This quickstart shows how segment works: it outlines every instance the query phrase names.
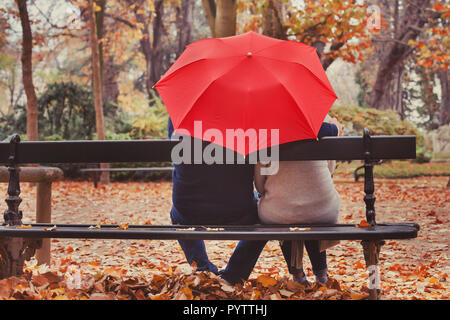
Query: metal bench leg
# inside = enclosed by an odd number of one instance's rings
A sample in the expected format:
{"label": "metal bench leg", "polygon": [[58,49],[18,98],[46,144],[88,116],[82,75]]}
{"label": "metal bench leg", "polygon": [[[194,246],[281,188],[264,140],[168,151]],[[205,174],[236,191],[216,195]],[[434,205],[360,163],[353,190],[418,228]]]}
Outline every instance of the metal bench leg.
{"label": "metal bench leg", "polygon": [[363,240],[361,243],[363,248],[365,261],[369,274],[368,287],[371,300],[376,300],[380,299],[381,290],[380,279],[380,274],[378,266],[379,259],[379,255],[381,248],[385,241],[381,240]]}
{"label": "metal bench leg", "polygon": [[[42,241],[40,240],[7,237],[5,238],[0,238],[0,279],[12,276],[20,276],[23,272],[23,264],[25,260],[29,260],[34,254],[36,249],[41,245]],[[4,225],[8,225],[12,227],[16,227],[22,225],[22,213],[19,209],[19,206],[22,201],[20,197],[20,192],[19,175],[20,169],[16,163],[17,146],[20,141],[19,135],[14,135],[11,140],[11,145],[8,168],[10,174],[10,178],[8,188],[8,196],[6,200],[8,208],[4,213]]]}
{"label": "metal bench leg", "polygon": [[358,182],[360,176],[361,177],[365,175],[363,174],[362,174],[358,171],[361,171],[364,167],[364,165],[362,165],[355,169],[354,174],[354,178],[355,182]]}
{"label": "metal bench leg", "polygon": [[[371,150],[372,145],[369,131],[368,129],[364,129],[363,139],[365,152],[364,153],[365,158],[364,165],[364,191],[365,193],[364,200],[366,208],[366,218],[372,229],[376,226],[375,207],[376,196],[374,194],[374,188],[375,190],[373,175],[373,167],[376,162],[372,157]],[[382,240],[363,240],[361,243],[363,247],[365,260],[369,275],[369,279],[368,286],[371,300],[378,300],[380,297],[381,288],[380,283],[380,274],[378,266],[380,247],[386,242]]]}

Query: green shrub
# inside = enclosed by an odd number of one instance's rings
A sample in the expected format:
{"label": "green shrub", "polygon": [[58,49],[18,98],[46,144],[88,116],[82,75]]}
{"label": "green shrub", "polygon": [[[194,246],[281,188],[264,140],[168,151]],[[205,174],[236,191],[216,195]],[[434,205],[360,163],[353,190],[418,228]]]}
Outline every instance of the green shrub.
{"label": "green shrub", "polygon": [[45,141],[60,141],[65,140],[60,134],[56,133],[51,135],[46,136],[41,140]]}
{"label": "green shrub", "polygon": [[384,111],[371,108],[364,108],[356,106],[333,106],[329,112],[330,116],[337,118],[344,125],[344,135],[362,135],[364,128],[368,128],[372,135],[416,135],[416,144],[417,162],[425,162],[430,160],[429,155],[424,146],[424,138],[420,131],[409,121],[400,119],[400,117],[394,110],[388,110]]}
{"label": "green shrub", "polygon": [[50,137],[61,138],[65,140],[82,140],[91,139],[95,130],[95,113],[92,93],[91,90],[73,82],[55,82],[47,85],[46,89],[38,99],[38,108],[39,136],[40,140],[49,140]]}
{"label": "green shrub", "polygon": [[19,134],[22,141],[26,140],[26,107],[22,105],[15,105],[13,109],[15,111],[9,115],[0,115],[0,141],[9,141],[13,134]]}
{"label": "green shrub", "polygon": [[401,120],[398,114],[392,110],[383,111],[370,108],[364,108],[356,106],[334,106],[330,111],[330,116],[335,117],[344,125],[344,129],[348,134],[357,135],[361,135],[364,128],[368,128],[373,135],[415,135],[419,138],[420,137],[422,143],[423,138],[419,131],[408,120]]}
{"label": "green shrub", "polygon": [[159,96],[158,96],[152,91],[153,98],[151,100],[149,104],[145,105],[136,106],[134,112],[130,116],[130,121],[132,128],[131,133],[133,136],[147,139],[160,139],[167,138],[168,133],[167,129],[168,119],[169,116],[165,106]]}

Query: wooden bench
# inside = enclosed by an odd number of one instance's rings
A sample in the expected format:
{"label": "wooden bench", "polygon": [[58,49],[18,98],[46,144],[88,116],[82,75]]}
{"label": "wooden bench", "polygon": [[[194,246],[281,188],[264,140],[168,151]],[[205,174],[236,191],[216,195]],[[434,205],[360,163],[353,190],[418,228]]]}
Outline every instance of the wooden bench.
{"label": "wooden bench", "polygon": [[[46,142],[21,142],[17,135],[12,138],[10,143],[0,143],[0,162],[9,166],[10,178],[7,201],[8,208],[4,214],[4,224],[0,228],[0,277],[7,277],[21,274],[24,261],[32,256],[40,241],[45,238],[86,238],[109,239],[193,239],[216,240],[295,240],[299,241],[324,239],[331,240],[361,240],[364,252],[364,256],[369,273],[369,290],[371,299],[379,299],[380,291],[378,262],[380,249],[385,239],[408,239],[417,237],[419,226],[414,223],[377,223],[375,217],[375,202],[373,174],[373,163],[381,159],[408,159],[415,158],[416,143],[415,136],[370,136],[368,130],[364,130],[364,137],[328,137],[318,140],[298,141],[281,145],[279,149],[280,161],[309,160],[365,160],[364,200],[366,207],[366,219],[370,226],[364,228],[351,224],[321,225],[253,225],[231,226],[131,225],[125,230],[119,229],[119,225],[102,225],[98,228],[88,224],[55,224],[32,224],[27,228],[19,228],[22,224],[22,214],[19,209],[20,193],[18,165],[28,163],[97,163],[120,162],[160,162],[171,161],[171,150],[179,142],[174,140],[110,141],[68,141]],[[208,146],[207,142],[202,142],[203,147]],[[298,230],[292,227],[307,228]]]}
{"label": "wooden bench", "polygon": [[100,174],[103,172],[129,172],[133,173],[140,172],[156,172],[160,173],[165,172],[172,172],[174,167],[147,167],[125,168],[102,168],[97,167],[93,168],[87,168],[79,169],[79,173],[85,173],[90,174],[92,180],[96,189],[100,180]]}
{"label": "wooden bench", "polygon": [[[20,172],[21,181],[26,182],[37,183],[36,192],[36,223],[51,223],[51,206],[52,184],[53,182],[62,180],[64,177],[63,171],[59,168],[53,167],[23,167],[19,168]],[[39,264],[50,264],[50,252],[51,248],[50,239],[44,239],[40,248],[36,253],[36,258]],[[9,182],[10,175],[7,167],[0,167],[0,182]]]}

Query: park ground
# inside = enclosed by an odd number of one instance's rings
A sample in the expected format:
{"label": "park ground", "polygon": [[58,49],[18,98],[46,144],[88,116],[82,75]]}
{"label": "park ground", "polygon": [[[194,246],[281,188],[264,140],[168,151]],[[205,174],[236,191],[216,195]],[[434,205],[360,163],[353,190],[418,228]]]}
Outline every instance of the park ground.
{"label": "park ground", "polygon": [[[0,280],[0,298],[15,299],[313,299],[367,299],[367,274],[360,241],[342,241],[336,246],[328,250],[328,265],[331,278],[326,287],[313,282],[313,277],[308,258],[304,257],[305,270],[312,285],[305,287],[294,283],[290,278],[277,241],[269,241],[248,281],[244,286],[231,287],[209,273],[196,271],[188,265],[176,240],[94,240],[52,239],[51,265],[37,266],[35,258],[27,262],[24,277]],[[387,240],[381,250],[380,261],[382,299],[393,300],[448,300],[450,296],[448,289],[450,270],[448,257],[450,240],[450,191],[447,187],[449,176],[439,175],[404,178],[375,178],[377,222],[417,222],[420,226],[419,236],[415,239],[405,240]],[[54,183],[52,198],[52,223],[90,223],[94,225],[114,223],[122,225],[133,224],[170,224],[169,213],[171,202],[171,181],[147,182],[116,182],[96,188],[89,181],[65,181]],[[354,181],[350,171],[340,169],[333,179],[342,201],[340,222],[359,224],[365,217],[363,183]],[[224,267],[237,241],[207,241],[208,253],[212,262],[220,268]],[[35,199],[36,187],[23,184],[21,209],[24,213],[24,223],[34,222]],[[441,172],[450,172],[448,164],[439,164]],[[6,184],[1,184],[0,191],[6,195]]]}

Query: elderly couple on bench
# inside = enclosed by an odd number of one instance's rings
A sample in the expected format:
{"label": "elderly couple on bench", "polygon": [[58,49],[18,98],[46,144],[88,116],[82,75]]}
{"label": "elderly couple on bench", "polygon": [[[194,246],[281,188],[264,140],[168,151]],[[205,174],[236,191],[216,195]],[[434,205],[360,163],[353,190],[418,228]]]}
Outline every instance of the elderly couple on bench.
{"label": "elderly couple on bench", "polygon": [[[337,222],[340,206],[340,199],[332,180],[335,161],[281,161],[277,173],[270,175],[261,175],[262,163],[229,165],[213,164],[174,164],[172,206],[170,216],[173,224],[194,225],[250,225],[259,223],[268,224],[312,224]],[[230,284],[242,283],[248,279],[267,241],[263,240],[242,240],[238,243],[225,268],[221,271],[209,260],[203,240],[178,240],[189,264],[195,263],[198,271],[209,271],[219,275]],[[326,249],[337,242],[316,240],[304,241],[316,281],[326,283],[328,279],[326,255]],[[291,241],[282,241],[281,248],[289,270],[295,281],[304,284],[308,283],[301,263],[294,261],[292,246],[299,246]],[[318,137],[342,135],[342,128],[336,119],[327,116],[320,129]],[[169,139],[174,131],[170,118],[168,127]],[[299,252],[301,260],[303,247],[302,245]]]}

